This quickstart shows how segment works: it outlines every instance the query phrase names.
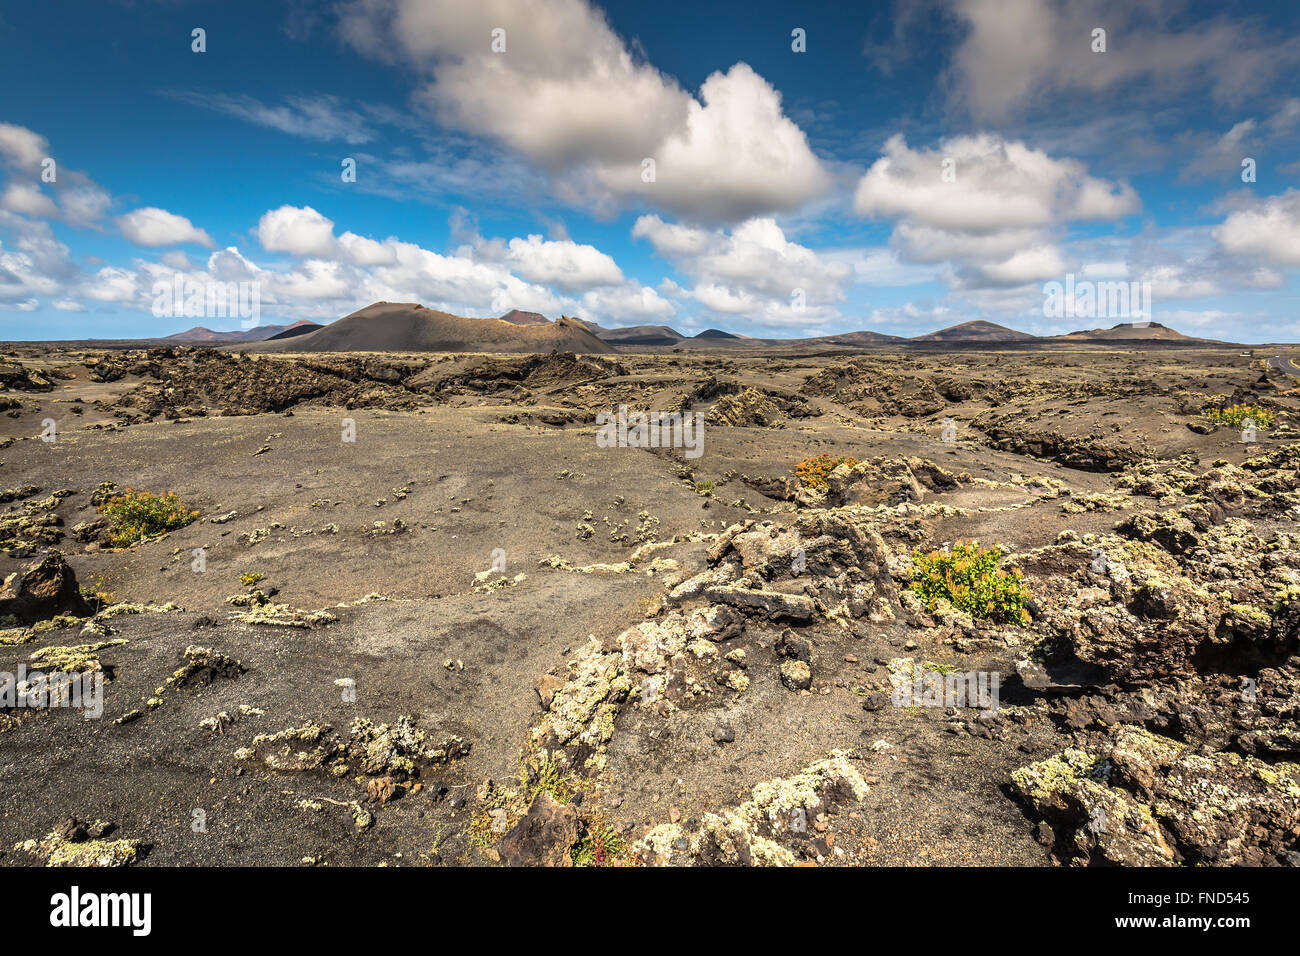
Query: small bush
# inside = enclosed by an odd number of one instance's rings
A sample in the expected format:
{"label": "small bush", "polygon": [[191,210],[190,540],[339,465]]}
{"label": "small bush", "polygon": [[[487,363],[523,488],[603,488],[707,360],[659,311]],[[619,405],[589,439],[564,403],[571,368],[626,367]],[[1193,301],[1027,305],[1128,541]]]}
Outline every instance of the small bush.
{"label": "small bush", "polygon": [[695,483],[694,488],[695,492],[702,496],[706,496],[714,491],[715,487],[715,482],[711,480],[705,480]]}
{"label": "small bush", "polygon": [[239,583],[245,587],[251,587],[257,584],[265,578],[265,574],[258,572],[247,572],[239,574]]}
{"label": "small bush", "polygon": [[99,506],[99,512],[110,519],[109,540],[113,547],[128,547],[141,540],[168,532],[187,525],[195,520],[199,513],[185,508],[173,491],[160,496],[149,492],[136,492],[129,488],[122,494],[110,498]]}
{"label": "small bush", "polygon": [[1238,404],[1222,408],[1208,407],[1202,412],[1208,421],[1216,426],[1224,425],[1232,427],[1242,427],[1247,420],[1252,421],[1256,428],[1270,428],[1276,419],[1273,412],[1259,405],[1253,404]]}
{"label": "small bush", "polygon": [[599,819],[584,819],[579,841],[569,850],[574,867],[602,867],[615,865],[627,849],[627,845],[618,832]]}
{"label": "small bush", "polygon": [[1026,624],[1029,619],[1025,606],[1029,596],[1018,571],[1002,571],[997,567],[1004,553],[998,548],[981,549],[976,541],[966,543],[957,542],[951,551],[914,552],[911,589],[929,611],[933,611],[940,598],[947,600],[953,607],[976,618],[1004,624]]}
{"label": "small bush", "polygon": [[114,595],[107,589],[107,585],[103,575],[95,575],[89,585],[83,584],[79,586],[79,591],[83,599],[96,611],[114,603]]}
{"label": "small bush", "polygon": [[833,456],[829,454],[823,454],[798,462],[795,466],[795,475],[802,484],[808,487],[822,489],[827,488],[827,476],[837,467],[841,464],[848,464],[851,468],[859,463],[857,459],[849,456]]}

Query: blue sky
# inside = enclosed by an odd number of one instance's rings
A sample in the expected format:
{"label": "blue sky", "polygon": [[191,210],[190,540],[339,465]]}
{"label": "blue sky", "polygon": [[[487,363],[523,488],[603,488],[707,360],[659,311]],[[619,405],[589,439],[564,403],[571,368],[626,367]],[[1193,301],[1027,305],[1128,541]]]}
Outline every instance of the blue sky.
{"label": "blue sky", "polygon": [[[514,307],[593,319],[610,326],[663,322],[689,333],[711,326],[761,336],[801,336],[865,329],[912,335],[977,317],[1044,334],[1149,317],[1141,314],[1045,318],[1044,284],[1066,280],[1149,283],[1152,318],[1191,334],[1245,341],[1300,341],[1300,10],[1294,3],[924,0],[896,4],[593,2],[586,0],[344,0],[338,3],[100,2],[6,5],[0,21],[0,339],[126,337],[170,333],[195,324],[236,329],[240,318],[217,314],[158,315],[158,284],[250,282],[264,322],[331,320],[375,300],[414,301],[466,315],[498,315]],[[205,30],[205,51],[193,51],[193,29]],[[355,182],[340,176],[346,158],[355,160]]]}

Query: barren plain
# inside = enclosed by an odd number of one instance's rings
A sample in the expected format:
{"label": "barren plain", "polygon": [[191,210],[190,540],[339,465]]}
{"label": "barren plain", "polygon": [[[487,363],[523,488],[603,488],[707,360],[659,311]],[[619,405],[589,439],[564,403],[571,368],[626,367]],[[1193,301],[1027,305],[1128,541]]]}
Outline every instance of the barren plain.
{"label": "barren plain", "polygon": [[[0,864],[61,860],[175,865],[816,863],[821,865],[1294,864],[1300,860],[1300,439],[1290,372],[1234,349],[1120,348],[578,355],[240,353],[191,346],[138,350],[10,345],[0,356],[0,558],[0,672],[58,668],[104,675],[103,714],[94,720],[69,707],[0,707]],[[998,546],[1030,596],[1024,619],[1007,625],[917,600],[913,555],[973,541]],[[595,416],[619,407],[703,414],[703,452],[597,446]],[[171,532],[115,547],[100,506],[125,490],[175,493],[198,517]],[[998,675],[996,710],[898,697],[921,673]],[[1203,410],[1246,404],[1271,411],[1273,423],[1254,432],[1208,423]],[[833,467],[819,481],[796,476],[795,464],[824,455]]]}

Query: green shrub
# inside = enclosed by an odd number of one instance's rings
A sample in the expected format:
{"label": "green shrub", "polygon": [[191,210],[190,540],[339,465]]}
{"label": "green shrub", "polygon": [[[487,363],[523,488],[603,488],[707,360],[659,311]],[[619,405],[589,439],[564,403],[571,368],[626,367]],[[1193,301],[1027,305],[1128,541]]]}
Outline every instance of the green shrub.
{"label": "green shrub", "polygon": [[957,542],[951,551],[914,552],[911,589],[929,611],[933,611],[940,598],[947,600],[953,607],[976,618],[1004,624],[1028,624],[1029,617],[1025,607],[1029,596],[1018,571],[1002,571],[997,567],[1004,553],[998,548],[981,549],[976,540],[967,543]]}
{"label": "green shrub", "polygon": [[128,547],[137,542],[187,525],[197,518],[199,512],[186,509],[173,491],[161,496],[150,492],[136,492],[128,487],[123,494],[110,498],[99,506],[99,511],[110,520],[109,539],[112,546],[120,548]]}
{"label": "green shrub", "polygon": [[245,587],[251,587],[257,584],[265,578],[265,574],[258,572],[244,572],[239,575],[239,583]]}
{"label": "green shrub", "polygon": [[615,829],[598,819],[580,821],[584,823],[578,842],[569,850],[574,867],[603,867],[616,865],[627,848],[627,844]]}

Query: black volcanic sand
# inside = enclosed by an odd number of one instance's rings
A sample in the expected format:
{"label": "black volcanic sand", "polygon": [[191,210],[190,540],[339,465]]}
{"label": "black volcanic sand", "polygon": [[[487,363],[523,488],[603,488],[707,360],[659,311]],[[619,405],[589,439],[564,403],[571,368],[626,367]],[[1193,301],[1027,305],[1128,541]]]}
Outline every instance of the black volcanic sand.
{"label": "black volcanic sand", "polygon": [[[18,363],[51,384],[0,390],[20,405],[0,418],[0,489],[36,485],[41,496],[72,488],[56,506],[62,548],[79,580],[126,602],[182,607],[118,617],[109,622],[128,643],[98,652],[110,672],[103,720],[63,710],[20,713],[0,736],[0,863],[32,863],[14,844],[44,836],[63,818],[102,819],[148,848],[142,864],[492,863],[468,832],[480,783],[517,778],[521,747],[541,710],[533,684],[595,635],[610,640],[641,619],[671,583],[705,568],[709,537],[744,519],[792,522],[800,506],[784,490],[796,461],[820,453],[921,459],[979,480],[923,498],[951,509],[881,516],[878,529],[895,555],[973,536],[1016,553],[1051,544],[1061,531],[1108,532],[1124,511],[1063,512],[1063,500],[1112,491],[1121,468],[1145,460],[1236,463],[1293,441],[1290,384],[1233,351],[1079,351],[931,354],[521,357],[480,355],[317,356],[293,383],[276,385],[295,356],[233,357],[192,349],[128,353],[108,381],[93,381],[89,369],[104,352],[14,348],[0,363]],[[752,623],[745,634],[747,691],[714,693],[667,716],[628,706],[619,713],[594,800],[628,841],[679,814],[684,825],[744,799],[757,782],[793,773],[835,749],[851,750],[871,793],[835,813],[833,863],[1047,865],[1032,816],[1006,790],[1011,771],[1071,745],[1068,727],[1013,723],[998,740],[952,733],[943,709],[863,709],[861,688],[882,685],[885,660],[905,655],[967,669],[1014,671],[1015,647],[958,648],[901,615],[892,623],[810,627],[814,650],[812,693],[783,688],[774,643],[785,625]],[[322,771],[280,773],[233,755],[256,737],[313,721],[345,732],[355,716],[388,723],[403,715],[472,744],[470,755],[420,770],[421,789],[384,805],[366,803],[364,786]],[[688,461],[680,451],[598,448],[593,414],[616,407],[709,409],[730,399],[740,418],[765,400],[782,409],[774,426],[708,424],[703,457]],[[96,517],[90,493],[109,480],[124,488],[175,492],[202,516],[192,525],[123,551],[77,540],[71,529]],[[241,660],[244,675],[167,691],[159,708],[126,725],[112,722],[156,693],[193,643]],[[1283,415],[1250,446],[1226,429],[1200,435],[1187,427],[1213,395],[1264,401]],[[226,599],[244,592],[244,572],[292,609],[331,609],[338,622],[306,629],[237,622]],[[579,566],[626,561],[638,545],[638,532],[678,569],[578,572],[538,565],[552,555]],[[76,627],[43,632],[34,642],[0,647],[0,670],[12,671],[39,647],[94,642]],[[485,591],[474,575],[491,567],[494,549],[504,549],[507,583]],[[262,381],[279,396],[270,412],[238,381]],[[357,800],[373,814],[373,827],[358,829],[348,805]],[[1061,483],[1065,497],[1041,499],[1032,478]],[[220,711],[236,717],[220,734],[199,725]],[[0,553],[0,573],[16,572],[30,557]],[[57,420],[56,442],[38,439],[45,418]],[[345,702],[336,680],[355,680],[356,702]],[[190,569],[195,548],[206,548],[206,571]],[[956,443],[938,440],[947,418],[956,425]],[[341,441],[344,419],[355,420],[355,443]],[[714,742],[720,724],[734,731],[734,743]],[[206,812],[206,833],[190,827],[196,809]],[[2,506],[13,514],[32,496]]]}

